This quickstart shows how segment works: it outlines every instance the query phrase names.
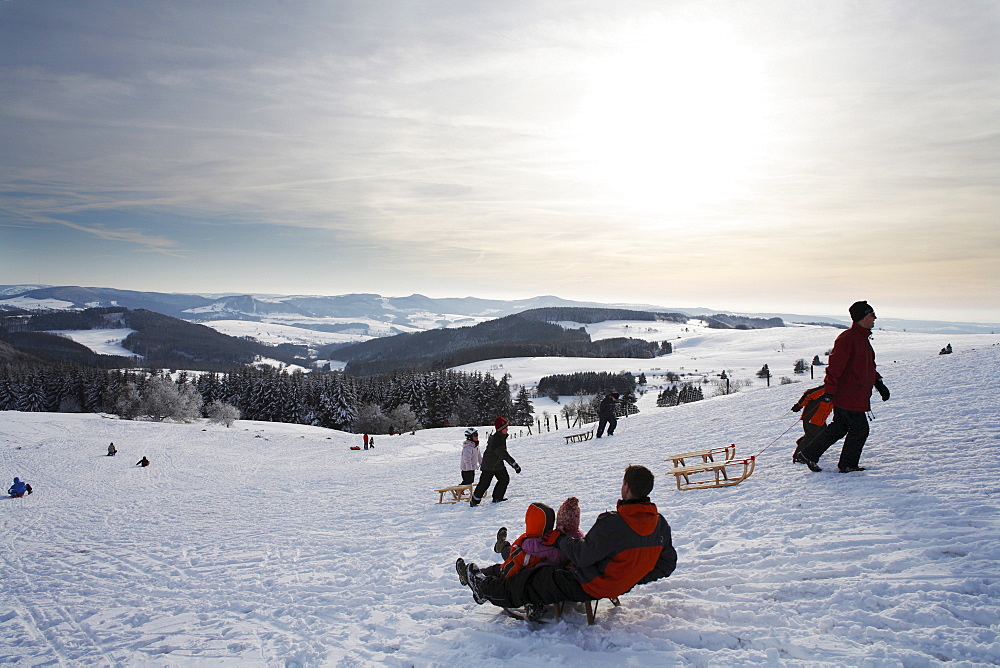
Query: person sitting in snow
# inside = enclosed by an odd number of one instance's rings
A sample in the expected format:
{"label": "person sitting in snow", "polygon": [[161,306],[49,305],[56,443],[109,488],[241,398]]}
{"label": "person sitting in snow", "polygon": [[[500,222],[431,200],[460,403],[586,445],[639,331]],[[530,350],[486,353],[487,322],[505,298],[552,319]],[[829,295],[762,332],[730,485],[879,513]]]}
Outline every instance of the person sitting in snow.
{"label": "person sitting in snow", "polygon": [[625,471],[617,511],[602,513],[584,538],[572,538],[554,530],[544,536],[542,544],[557,547],[573,564],[568,567],[543,565],[523,570],[509,577],[480,570],[474,563],[466,563],[461,557],[455,562],[460,584],[471,587],[476,604],[490,603],[505,608],[524,608],[528,619],[539,619],[544,612],[546,604],[568,601],[582,602],[618,596],[630,590],[637,584],[645,584],[668,576],[675,570],[677,555],[672,545],[670,527],[649,498],[655,476],[645,466],[631,465]]}
{"label": "person sitting in snow", "polygon": [[[553,529],[573,538],[583,538],[579,527],[580,517],[579,500],[575,497],[569,497],[560,506],[559,510],[555,513],[553,524],[551,508],[542,503],[534,503],[529,506],[525,518],[526,531],[512,544],[507,541],[507,530],[504,526],[498,531],[494,551],[501,554],[504,560],[498,572],[505,577],[509,577],[524,569],[546,564],[560,566],[564,565],[569,561],[557,547],[543,544],[544,536]],[[494,566],[483,570],[487,572]]]}
{"label": "person sitting in snow", "polygon": [[150,465],[150,461],[144,456],[139,460],[136,465],[139,466],[146,467]]}
{"label": "person sitting in snow", "polygon": [[479,440],[478,431],[473,427],[469,427],[465,432],[465,441],[463,442],[460,466],[461,466],[462,485],[470,485],[474,483],[476,471],[482,463],[482,455],[479,449]]}
{"label": "person sitting in snow", "polygon": [[109,444],[107,452],[107,456],[114,456],[117,454],[117,450],[113,442]]}
{"label": "person sitting in snow", "polygon": [[31,494],[33,490],[30,485],[23,481],[18,477],[14,477],[12,486],[8,490],[9,495],[14,498],[20,498],[27,494]]}

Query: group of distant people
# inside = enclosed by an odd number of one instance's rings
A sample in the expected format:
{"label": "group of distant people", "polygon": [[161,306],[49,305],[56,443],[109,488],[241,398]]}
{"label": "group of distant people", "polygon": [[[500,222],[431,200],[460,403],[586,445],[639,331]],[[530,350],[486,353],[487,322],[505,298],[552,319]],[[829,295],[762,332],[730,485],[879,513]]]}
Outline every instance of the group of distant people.
{"label": "group of distant people", "polygon": [[[116,447],[112,441],[108,447],[107,456],[116,456],[118,451]],[[150,462],[146,456],[143,456],[136,464],[137,466],[146,467],[150,465]]]}
{"label": "group of distant people", "polygon": [[[8,490],[8,494],[13,498],[20,498],[32,494],[33,490],[30,484],[26,483],[18,477],[14,477],[13,484]],[[118,451],[113,442],[108,445],[106,456],[116,456]],[[147,467],[151,463],[145,455],[136,464],[136,466]]]}

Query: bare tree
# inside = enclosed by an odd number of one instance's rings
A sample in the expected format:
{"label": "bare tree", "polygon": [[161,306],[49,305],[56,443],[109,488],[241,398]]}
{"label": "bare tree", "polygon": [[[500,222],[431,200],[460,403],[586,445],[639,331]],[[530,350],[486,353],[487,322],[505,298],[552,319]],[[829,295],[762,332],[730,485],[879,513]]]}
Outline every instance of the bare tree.
{"label": "bare tree", "polygon": [[207,413],[210,420],[214,423],[223,424],[228,428],[242,416],[239,408],[230,404],[218,401],[213,401],[207,408]]}

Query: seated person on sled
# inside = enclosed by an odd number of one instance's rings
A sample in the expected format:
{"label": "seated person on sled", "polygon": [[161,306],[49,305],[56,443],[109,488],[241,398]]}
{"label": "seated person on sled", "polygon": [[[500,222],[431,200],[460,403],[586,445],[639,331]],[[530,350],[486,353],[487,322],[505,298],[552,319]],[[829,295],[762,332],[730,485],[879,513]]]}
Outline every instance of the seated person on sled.
{"label": "seated person on sled", "polygon": [[27,494],[31,494],[33,490],[30,485],[23,481],[16,476],[13,480],[13,485],[8,490],[9,495],[14,498],[20,498]]}
{"label": "seated person on sled", "polygon": [[529,505],[525,515],[525,532],[512,543],[507,541],[507,528],[502,526],[498,532],[493,551],[501,554],[504,560],[502,564],[494,564],[480,572],[489,575],[497,575],[508,578],[523,570],[542,565],[564,566],[568,561],[564,554],[553,545],[543,545],[543,538],[554,529],[565,535],[576,538],[584,537],[579,529],[580,511],[577,497],[569,497],[560,507],[558,512],[554,513],[548,505],[536,502]]}
{"label": "seated person on sled", "polygon": [[461,557],[456,563],[460,581],[472,589],[474,599],[479,605],[488,601],[499,607],[516,608],[524,606],[529,618],[537,618],[546,604],[568,601],[582,602],[618,596],[630,590],[637,584],[645,584],[670,575],[676,566],[676,553],[672,545],[670,528],[648,496],[654,485],[654,476],[646,467],[633,465],[625,470],[617,511],[603,512],[584,538],[572,538],[554,530],[545,535],[542,544],[557,547],[571,563],[567,566],[541,565],[523,570],[506,577],[490,568],[481,570],[473,563],[466,564]]}

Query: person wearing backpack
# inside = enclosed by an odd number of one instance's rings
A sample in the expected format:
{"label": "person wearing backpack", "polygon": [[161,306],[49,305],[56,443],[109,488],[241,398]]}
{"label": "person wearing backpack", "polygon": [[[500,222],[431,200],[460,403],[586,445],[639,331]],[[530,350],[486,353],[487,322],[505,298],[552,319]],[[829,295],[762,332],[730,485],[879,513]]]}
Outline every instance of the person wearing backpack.
{"label": "person wearing backpack", "polygon": [[800,418],[802,422],[804,434],[796,440],[797,447],[793,453],[792,462],[799,463],[798,456],[802,449],[824,430],[826,426],[826,421],[833,408],[832,402],[822,402],[821,397],[825,394],[825,386],[819,386],[805,391],[796,404],[790,409],[794,412],[801,412]]}

